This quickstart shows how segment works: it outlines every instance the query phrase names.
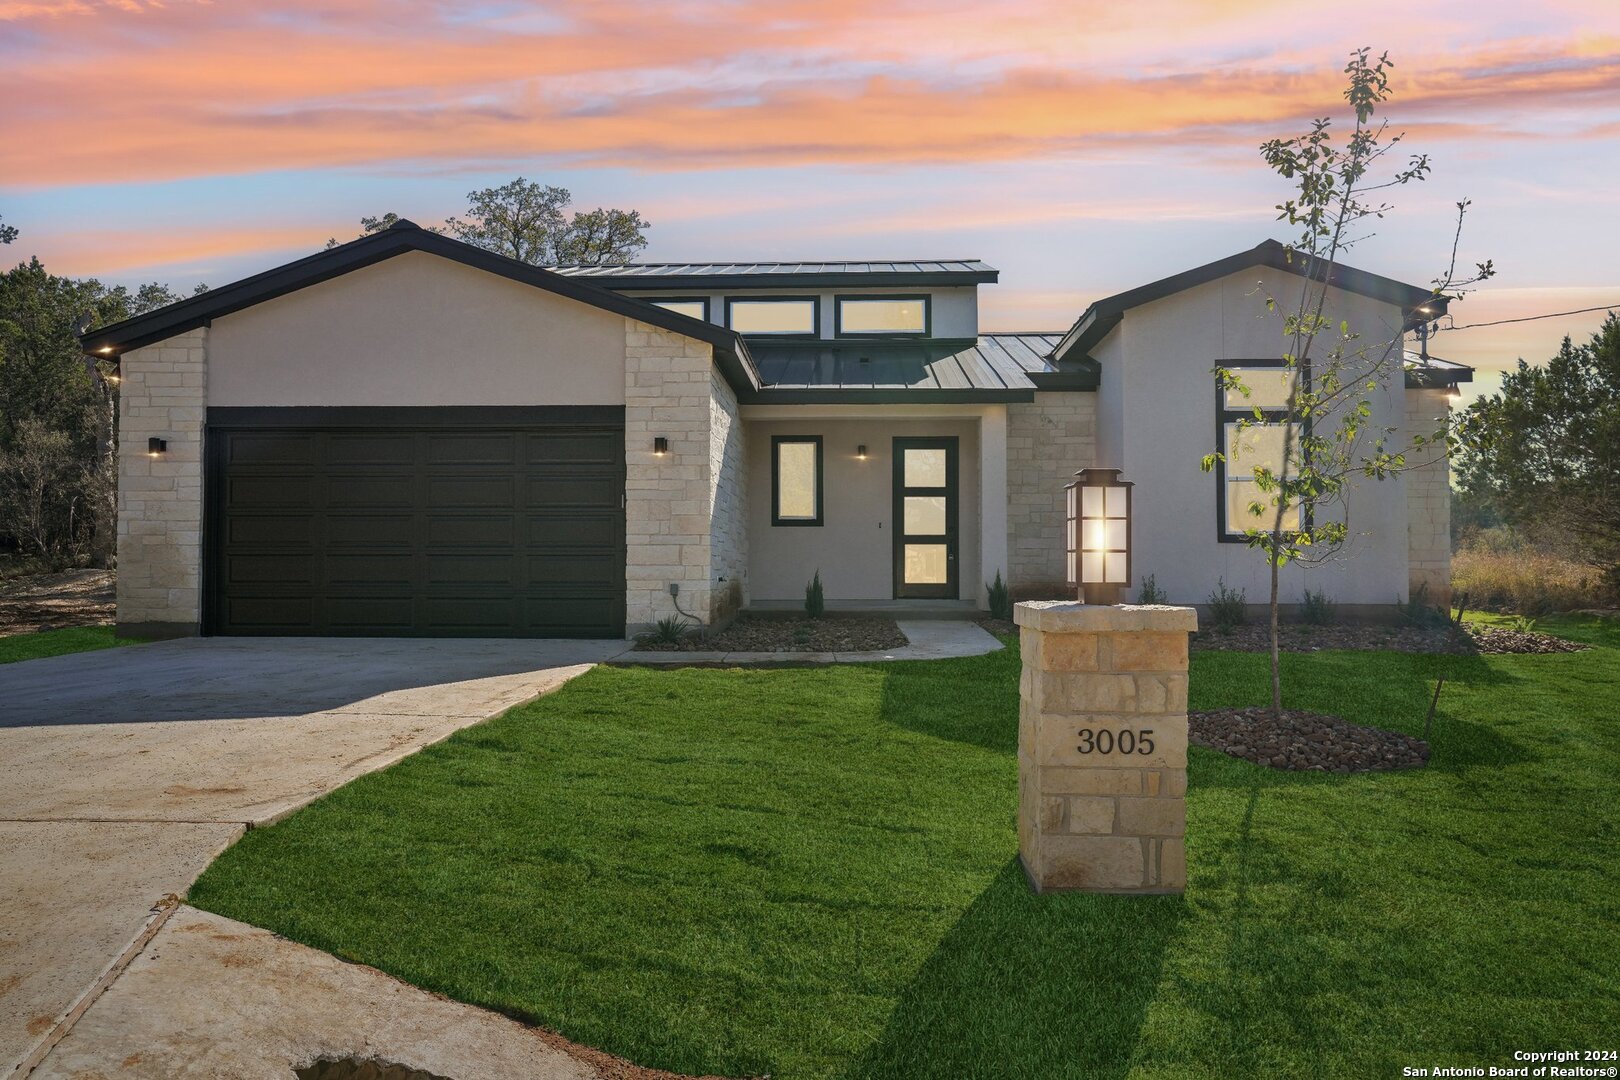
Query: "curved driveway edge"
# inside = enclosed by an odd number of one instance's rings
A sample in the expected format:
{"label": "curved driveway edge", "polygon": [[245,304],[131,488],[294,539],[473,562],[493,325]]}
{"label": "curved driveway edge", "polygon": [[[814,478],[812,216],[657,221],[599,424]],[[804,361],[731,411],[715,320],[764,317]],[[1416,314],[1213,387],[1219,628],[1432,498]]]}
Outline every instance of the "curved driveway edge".
{"label": "curved driveway edge", "polygon": [[154,907],[168,894],[183,894],[203,868],[245,828],[268,824],[343,784],[552,689],[624,649],[623,641],[572,641],[210,638],[181,640],[0,666],[0,761],[6,762],[0,805],[0,1077],[11,1073],[56,1037],[90,990],[143,930]]}

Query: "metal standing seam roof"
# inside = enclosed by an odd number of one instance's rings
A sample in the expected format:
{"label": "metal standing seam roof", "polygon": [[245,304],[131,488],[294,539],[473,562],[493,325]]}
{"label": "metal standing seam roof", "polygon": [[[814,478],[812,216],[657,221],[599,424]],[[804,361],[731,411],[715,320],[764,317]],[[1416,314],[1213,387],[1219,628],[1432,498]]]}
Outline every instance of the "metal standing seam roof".
{"label": "metal standing seam roof", "polygon": [[1062,333],[989,333],[972,343],[886,342],[829,342],[823,345],[772,343],[753,338],[748,345],[760,373],[764,391],[846,391],[869,390],[908,391],[952,391],[1026,394],[1036,388],[1029,375],[1054,373],[1056,369],[1045,358],[1062,337]]}
{"label": "metal standing seam roof", "polygon": [[560,265],[546,268],[567,276],[625,278],[636,277],[653,278],[707,276],[824,275],[839,274],[996,274],[995,269],[976,259],[956,260],[783,261],[749,262],[639,263],[608,265]]}

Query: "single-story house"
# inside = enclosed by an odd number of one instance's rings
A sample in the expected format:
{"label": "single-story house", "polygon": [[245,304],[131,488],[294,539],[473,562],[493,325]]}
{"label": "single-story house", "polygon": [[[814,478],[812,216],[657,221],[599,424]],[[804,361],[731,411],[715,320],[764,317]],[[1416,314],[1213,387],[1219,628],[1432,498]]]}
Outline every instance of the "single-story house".
{"label": "single-story house", "polygon": [[[536,268],[402,222],[388,229],[83,336],[85,350],[120,364],[118,627],[128,634],[622,636],[678,612],[712,625],[743,609],[796,608],[819,570],[829,607],[978,611],[999,572],[1018,596],[1064,595],[1064,485],[1083,467],[1119,467],[1135,485],[1134,563],[1176,602],[1202,603],[1219,579],[1258,602],[1267,593],[1265,561],[1241,541],[1245,480],[1200,469],[1231,418],[1211,368],[1273,365],[1282,350],[1281,315],[1265,313],[1257,286],[1286,298],[1309,283],[1275,241],[1092,304],[1066,332],[981,333],[976,291],[999,276],[981,261],[671,264]],[[1393,607],[1421,584],[1439,599],[1450,576],[1446,463],[1359,488],[1350,500],[1351,542],[1333,565],[1285,570],[1284,600],[1316,587],[1347,607]],[[1328,310],[1370,337],[1415,327],[1431,291],[1342,266],[1330,281]],[[1375,422],[1418,429],[1443,412],[1468,368],[1423,356],[1377,402]]]}

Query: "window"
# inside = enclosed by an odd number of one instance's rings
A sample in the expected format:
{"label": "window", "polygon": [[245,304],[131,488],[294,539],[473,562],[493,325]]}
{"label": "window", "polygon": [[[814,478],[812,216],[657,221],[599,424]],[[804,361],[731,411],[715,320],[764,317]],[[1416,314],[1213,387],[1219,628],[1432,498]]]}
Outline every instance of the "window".
{"label": "window", "polygon": [[779,526],[818,526],[822,524],[822,440],[820,436],[772,436],[772,524]]}
{"label": "window", "polygon": [[[1226,459],[1217,471],[1220,483],[1219,520],[1220,540],[1243,541],[1247,529],[1269,529],[1274,521],[1273,493],[1261,490],[1253,471],[1261,466],[1280,476],[1290,451],[1297,453],[1297,446],[1288,446],[1288,401],[1298,373],[1291,368],[1272,366],[1228,367],[1230,374],[1250,390],[1248,396],[1231,386],[1218,387],[1218,436]],[[1286,531],[1300,528],[1300,508],[1296,505],[1286,511],[1281,525]],[[1260,515],[1251,512],[1256,502],[1267,509]],[[1255,409],[1260,410],[1260,419],[1255,418]]]}
{"label": "window", "polygon": [[874,335],[927,335],[929,331],[930,304],[927,296],[873,296],[837,298],[837,336]]}
{"label": "window", "polygon": [[727,298],[727,323],[730,328],[741,334],[814,336],[818,333],[818,317],[819,305],[816,297],[773,297],[769,298]]}
{"label": "window", "polygon": [[647,302],[675,313],[704,321],[708,321],[709,315],[708,299],[704,297],[672,297],[670,298],[645,298]]}

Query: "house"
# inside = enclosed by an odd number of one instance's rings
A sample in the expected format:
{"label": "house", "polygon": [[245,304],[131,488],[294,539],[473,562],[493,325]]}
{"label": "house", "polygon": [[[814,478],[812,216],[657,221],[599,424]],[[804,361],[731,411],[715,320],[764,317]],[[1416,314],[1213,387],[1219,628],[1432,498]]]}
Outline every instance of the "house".
{"label": "house", "polygon": [[[1063,594],[1063,487],[1081,467],[1120,467],[1136,485],[1135,564],[1179,602],[1202,602],[1218,579],[1263,599],[1265,563],[1241,542],[1242,479],[1200,470],[1224,423],[1212,366],[1262,367],[1280,352],[1280,316],[1267,316],[1255,288],[1296,294],[1308,281],[1275,242],[1092,304],[1066,333],[981,333],[976,291],[998,275],[979,261],[704,264],[534,268],[405,223],[85,336],[85,349],[120,364],[118,625],[126,633],[621,636],[678,611],[711,625],[744,608],[796,607],[819,570],[830,606],[978,611],[998,571],[1021,597]],[[1449,579],[1445,462],[1356,491],[1349,505],[1353,538],[1337,564],[1285,572],[1284,599],[1317,586],[1344,605],[1387,609],[1421,583],[1439,595]],[[1370,334],[1400,335],[1430,291],[1341,266],[1329,287],[1329,312]],[[1377,401],[1377,419],[1408,428],[1442,413],[1468,368],[1424,357]]]}

